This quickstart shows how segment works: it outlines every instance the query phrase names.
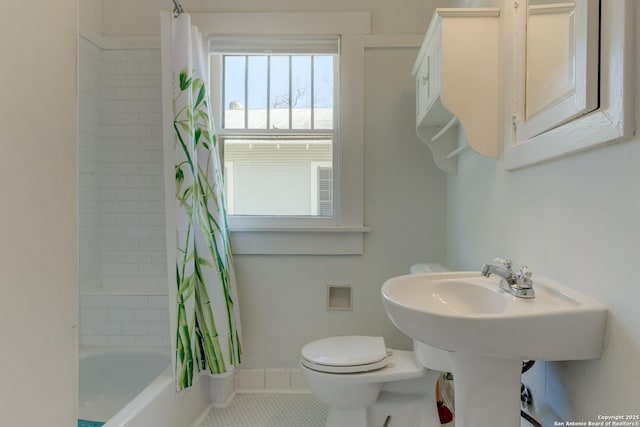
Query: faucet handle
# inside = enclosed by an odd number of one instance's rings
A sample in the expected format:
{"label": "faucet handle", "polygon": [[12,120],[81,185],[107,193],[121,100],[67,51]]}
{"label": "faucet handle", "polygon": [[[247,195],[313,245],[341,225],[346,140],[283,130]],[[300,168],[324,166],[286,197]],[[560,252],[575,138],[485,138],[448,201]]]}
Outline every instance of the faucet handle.
{"label": "faucet handle", "polygon": [[493,262],[496,264],[502,265],[503,267],[507,269],[511,269],[512,265],[512,261],[508,259],[505,259],[497,257],[498,258],[494,258]]}
{"label": "faucet handle", "polygon": [[489,277],[490,275],[490,268],[489,264],[485,263],[482,266],[481,270],[481,274],[485,277]]}
{"label": "faucet handle", "polygon": [[522,280],[523,286],[523,288],[530,288],[533,286],[533,282],[531,279],[533,275],[533,273],[530,268],[526,265],[523,265],[520,270],[520,276]]}

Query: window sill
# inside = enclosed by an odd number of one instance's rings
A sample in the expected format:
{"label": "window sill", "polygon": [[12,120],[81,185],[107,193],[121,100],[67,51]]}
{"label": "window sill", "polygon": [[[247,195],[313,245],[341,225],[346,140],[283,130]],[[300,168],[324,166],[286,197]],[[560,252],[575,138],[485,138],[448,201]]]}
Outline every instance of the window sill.
{"label": "window sill", "polygon": [[366,226],[350,226],[334,227],[234,227],[230,228],[233,253],[239,255],[361,255],[363,251],[363,233],[371,232],[371,228]]}

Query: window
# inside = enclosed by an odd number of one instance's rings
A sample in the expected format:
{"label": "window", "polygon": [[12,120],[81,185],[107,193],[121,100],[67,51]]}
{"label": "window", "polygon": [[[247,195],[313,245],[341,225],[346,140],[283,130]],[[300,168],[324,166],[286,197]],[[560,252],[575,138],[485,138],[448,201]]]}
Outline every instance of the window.
{"label": "window", "polygon": [[332,167],[318,167],[317,190],[317,210],[316,214],[320,216],[328,216],[332,215],[333,209],[332,182]]}
{"label": "window", "polygon": [[333,169],[330,162],[312,162],[310,180],[311,178],[311,204],[310,208],[312,215],[323,216],[331,216],[333,213]]}
{"label": "window", "polygon": [[[218,137],[224,147],[225,173],[229,207],[229,224],[234,252],[244,254],[361,254],[363,233],[370,229],[363,225],[364,67],[365,35],[370,33],[370,14],[366,12],[307,13],[301,12],[271,13],[214,13],[192,14],[192,22],[202,31],[211,55],[210,70],[211,97]],[[298,159],[296,167],[290,157]]]}
{"label": "window", "polygon": [[[335,96],[337,85],[336,78],[338,63],[338,38],[293,39],[289,38],[225,38],[212,38],[211,46],[219,67],[215,79],[221,81],[222,119],[217,133],[223,146],[225,162],[234,166],[226,169],[227,190],[234,193],[227,195],[227,212],[236,217],[231,219],[256,221],[263,217],[321,217],[325,220],[333,218],[333,179],[322,178],[322,190],[313,187],[319,181],[308,173],[320,162],[331,171],[337,141]],[[319,210],[318,190],[324,199]],[[255,54],[259,49],[268,53]]]}

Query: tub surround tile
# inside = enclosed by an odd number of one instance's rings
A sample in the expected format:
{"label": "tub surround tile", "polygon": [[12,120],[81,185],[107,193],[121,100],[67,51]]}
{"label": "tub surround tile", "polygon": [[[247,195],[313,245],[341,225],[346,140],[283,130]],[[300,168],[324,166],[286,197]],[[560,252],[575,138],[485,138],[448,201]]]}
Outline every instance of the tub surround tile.
{"label": "tub surround tile", "polygon": [[131,336],[109,336],[108,338],[107,345],[118,346],[125,346],[134,345],[136,344],[135,339],[135,337]]}
{"label": "tub surround tile", "polygon": [[82,295],[80,299],[80,345],[166,345],[170,344],[169,335],[169,320],[168,299],[167,295]]}
{"label": "tub surround tile", "polygon": [[109,345],[109,337],[107,336],[86,336],[81,339],[80,345],[92,346],[104,346]]}
{"label": "tub surround tile", "polygon": [[94,323],[99,322],[107,321],[108,317],[108,310],[104,308],[81,308],[80,315],[81,320]]}
{"label": "tub surround tile", "polygon": [[[166,281],[155,280],[166,268],[164,248],[156,242],[164,237],[164,227],[144,224],[145,216],[163,213],[164,192],[157,190],[162,188],[162,159],[152,153],[162,151],[162,138],[152,137],[159,132],[151,128],[160,126],[159,113],[161,107],[158,96],[151,95],[150,89],[160,92],[160,52],[156,49],[129,50],[125,49],[103,50],[81,38],[80,43],[79,74],[80,105],[79,153],[81,160],[79,186],[81,190],[80,199],[81,258],[80,267],[81,290],[101,287],[114,289],[137,288],[138,292],[156,286],[166,288]],[[85,313],[84,320],[105,320],[95,313]],[[80,303],[84,309],[94,303],[85,297]],[[148,239],[154,240],[149,244],[143,242]],[[110,305],[102,301],[102,308]],[[147,190],[152,190],[152,196],[147,195]],[[154,250],[161,253],[154,257]]]}
{"label": "tub surround tile", "polygon": [[142,322],[123,322],[122,327],[122,335],[141,336],[149,336],[149,324]]}
{"label": "tub surround tile", "polygon": [[150,345],[154,346],[159,345],[166,345],[168,344],[168,340],[163,339],[163,337],[159,336],[136,336],[135,339],[135,345],[144,345],[142,346]]}
{"label": "tub surround tile", "polygon": [[161,74],[159,49],[102,49],[81,37],[79,43],[79,114],[82,119],[79,124],[80,190],[79,211],[81,235],[80,290],[96,288],[143,290],[156,287],[166,290],[166,259],[164,219],[164,194],[161,116]]}
{"label": "tub surround tile", "polygon": [[[163,295],[160,295],[156,296],[149,296],[149,307],[152,308],[158,308],[165,309],[168,305],[169,301],[168,296]],[[165,312],[163,309],[163,313]]]}

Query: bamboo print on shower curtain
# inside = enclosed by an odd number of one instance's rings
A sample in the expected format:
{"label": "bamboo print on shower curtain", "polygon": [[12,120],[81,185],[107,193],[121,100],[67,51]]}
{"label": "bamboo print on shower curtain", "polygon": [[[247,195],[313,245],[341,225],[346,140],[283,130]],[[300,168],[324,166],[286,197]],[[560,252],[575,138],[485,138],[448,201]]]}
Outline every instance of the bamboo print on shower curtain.
{"label": "bamboo print on shower curtain", "polygon": [[175,208],[177,243],[175,281],[176,288],[175,351],[175,374],[178,390],[190,387],[198,373],[221,374],[232,371],[241,358],[239,314],[234,270],[224,203],[224,189],[221,163],[213,124],[205,75],[206,70],[201,36],[191,24],[189,15],[183,14],[172,20],[171,31],[172,44],[173,128],[175,135]]}

